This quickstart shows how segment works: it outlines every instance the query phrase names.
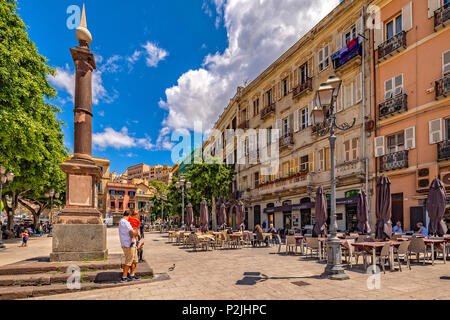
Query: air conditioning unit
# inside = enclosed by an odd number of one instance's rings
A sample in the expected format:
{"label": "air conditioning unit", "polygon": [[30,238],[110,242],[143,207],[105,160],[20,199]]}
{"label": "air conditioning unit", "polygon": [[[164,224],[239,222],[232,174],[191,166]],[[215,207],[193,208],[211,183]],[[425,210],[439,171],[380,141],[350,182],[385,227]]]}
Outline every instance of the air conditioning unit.
{"label": "air conditioning unit", "polygon": [[424,191],[428,190],[432,181],[431,182],[430,175],[430,168],[421,168],[416,171],[416,180],[417,182],[416,187],[418,192]]}
{"label": "air conditioning unit", "polygon": [[450,188],[450,171],[443,171],[445,172],[441,172],[441,180],[444,186],[444,187],[449,188]]}

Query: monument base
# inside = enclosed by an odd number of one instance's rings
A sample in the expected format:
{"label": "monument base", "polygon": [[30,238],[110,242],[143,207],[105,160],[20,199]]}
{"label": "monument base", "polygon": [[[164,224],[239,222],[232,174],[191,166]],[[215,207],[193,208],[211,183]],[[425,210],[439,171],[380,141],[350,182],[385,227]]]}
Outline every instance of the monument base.
{"label": "monument base", "polygon": [[52,233],[53,237],[52,242],[52,252],[50,255],[50,261],[72,261],[89,260],[106,259],[108,254],[106,238],[107,234],[107,229],[105,225],[101,224],[56,224],[53,228]]}

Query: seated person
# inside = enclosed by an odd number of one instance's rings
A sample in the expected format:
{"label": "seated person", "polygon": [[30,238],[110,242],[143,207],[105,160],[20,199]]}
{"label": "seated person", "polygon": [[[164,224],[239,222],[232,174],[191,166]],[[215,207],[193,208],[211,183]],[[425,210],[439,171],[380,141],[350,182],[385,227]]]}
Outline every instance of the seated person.
{"label": "seated person", "polygon": [[268,230],[268,233],[277,234],[277,230],[275,229],[273,224],[270,224],[270,226]]}
{"label": "seated person", "polygon": [[417,226],[419,229],[417,232],[423,235],[427,238],[429,238],[429,236],[427,232],[427,228],[422,224],[424,223],[419,222],[417,225]]}
{"label": "seated person", "polygon": [[401,223],[399,220],[396,225],[393,228],[393,233],[395,234],[399,234],[403,233],[401,225]]}

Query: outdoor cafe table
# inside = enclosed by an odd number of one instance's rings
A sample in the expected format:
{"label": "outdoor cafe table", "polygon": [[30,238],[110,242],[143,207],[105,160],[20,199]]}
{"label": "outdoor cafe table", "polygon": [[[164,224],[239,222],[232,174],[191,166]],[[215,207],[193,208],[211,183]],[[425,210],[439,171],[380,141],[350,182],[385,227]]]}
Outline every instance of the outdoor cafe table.
{"label": "outdoor cafe table", "polygon": [[[381,249],[387,242],[360,242],[358,243],[352,243],[353,246],[366,251],[371,250],[372,252],[372,262],[374,270],[375,270],[376,266],[376,251]],[[389,242],[391,246],[390,251],[390,268],[392,272],[393,264],[393,248],[394,246],[398,246],[402,243],[398,241],[389,241]]]}
{"label": "outdoor cafe table", "polygon": [[[444,265],[446,262],[446,258],[447,254],[446,247],[446,243],[450,240],[448,239],[444,239],[422,238],[424,241],[424,242],[426,245],[431,247],[432,263],[433,267],[434,265],[435,259],[434,252],[435,244],[442,244],[443,246]],[[401,241],[409,241],[412,239],[410,238],[399,238],[396,240]]]}

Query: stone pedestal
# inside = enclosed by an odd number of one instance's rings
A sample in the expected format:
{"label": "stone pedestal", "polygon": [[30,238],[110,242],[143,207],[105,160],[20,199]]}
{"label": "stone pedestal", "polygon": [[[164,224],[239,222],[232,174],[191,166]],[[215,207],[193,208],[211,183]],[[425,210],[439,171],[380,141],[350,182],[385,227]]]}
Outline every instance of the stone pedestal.
{"label": "stone pedestal", "polygon": [[58,224],[53,227],[52,252],[50,256],[50,261],[75,261],[86,260],[105,259],[108,255],[108,251],[106,248],[106,237],[107,229],[105,225],[95,224],[97,225],[75,224],[66,225]]}

